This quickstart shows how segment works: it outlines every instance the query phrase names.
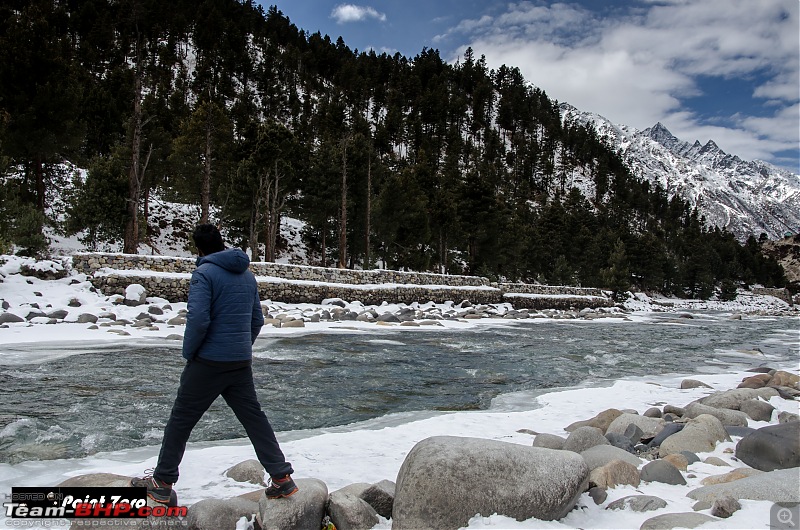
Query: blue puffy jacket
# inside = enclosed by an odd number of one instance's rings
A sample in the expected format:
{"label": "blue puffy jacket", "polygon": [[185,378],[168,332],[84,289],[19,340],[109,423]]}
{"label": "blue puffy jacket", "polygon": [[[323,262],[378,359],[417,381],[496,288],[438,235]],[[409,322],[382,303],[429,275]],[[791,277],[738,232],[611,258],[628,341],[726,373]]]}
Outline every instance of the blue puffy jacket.
{"label": "blue puffy jacket", "polygon": [[259,333],[264,321],[256,280],[248,268],[250,259],[241,249],[228,249],[198,258],[196,270],[192,274],[189,292],[186,326],[183,342],[183,356],[188,360],[198,357],[214,361],[242,361],[252,359],[252,346]]}

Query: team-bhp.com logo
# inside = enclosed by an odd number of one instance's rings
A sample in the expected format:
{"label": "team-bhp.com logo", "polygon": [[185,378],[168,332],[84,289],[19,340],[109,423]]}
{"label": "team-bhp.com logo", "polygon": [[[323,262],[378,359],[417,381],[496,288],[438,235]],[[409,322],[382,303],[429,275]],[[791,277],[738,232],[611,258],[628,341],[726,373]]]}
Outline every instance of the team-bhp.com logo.
{"label": "team-bhp.com logo", "polygon": [[147,506],[146,488],[121,487],[115,488],[83,487],[58,487],[54,488],[32,487],[13,487],[9,502],[3,503],[6,517],[18,518],[133,518],[187,516],[187,506]]}

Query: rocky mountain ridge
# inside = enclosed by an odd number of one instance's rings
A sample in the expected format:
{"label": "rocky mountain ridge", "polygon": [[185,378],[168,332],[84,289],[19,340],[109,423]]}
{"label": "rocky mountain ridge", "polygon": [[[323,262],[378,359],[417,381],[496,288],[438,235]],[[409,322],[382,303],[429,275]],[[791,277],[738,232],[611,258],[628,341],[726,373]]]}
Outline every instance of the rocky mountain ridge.
{"label": "rocky mountain ridge", "polygon": [[800,232],[800,176],[760,160],[746,161],[735,155],[726,153],[713,141],[689,143],[677,138],[661,123],[641,131],[629,126],[614,124],[602,116],[581,111],[567,104],[561,104],[563,118],[586,124],[592,124],[601,138],[618,151],[636,176],[664,189],[671,195],[676,194],[700,210],[708,225],[727,229],[741,242],[752,236],[758,238],[763,233],[773,240]]}

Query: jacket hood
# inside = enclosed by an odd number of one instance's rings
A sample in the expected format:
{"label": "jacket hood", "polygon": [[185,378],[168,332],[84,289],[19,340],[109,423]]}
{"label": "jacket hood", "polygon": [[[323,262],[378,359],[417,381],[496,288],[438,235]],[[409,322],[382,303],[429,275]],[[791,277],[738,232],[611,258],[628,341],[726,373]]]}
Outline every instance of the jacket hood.
{"label": "jacket hood", "polygon": [[240,248],[231,248],[205,256],[198,257],[197,266],[206,263],[211,263],[235,273],[241,273],[248,269],[250,261],[249,257]]}

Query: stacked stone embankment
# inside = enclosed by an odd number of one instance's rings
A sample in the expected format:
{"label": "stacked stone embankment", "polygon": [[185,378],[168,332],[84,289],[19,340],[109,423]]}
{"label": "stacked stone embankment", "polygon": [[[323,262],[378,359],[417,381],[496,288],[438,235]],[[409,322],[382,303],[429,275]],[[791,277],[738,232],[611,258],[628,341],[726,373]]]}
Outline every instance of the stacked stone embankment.
{"label": "stacked stone embankment", "polygon": [[[485,277],[450,275],[383,270],[354,270],[271,263],[253,262],[250,267],[257,279],[262,299],[290,303],[319,303],[323,300],[333,298],[357,300],[369,305],[377,305],[383,302],[393,303],[434,302],[469,300],[474,303],[487,304],[509,302],[516,307],[534,309],[556,309],[609,307],[615,305],[601,290],[571,287],[560,287],[514,283],[493,284]],[[187,300],[191,273],[195,267],[195,260],[190,258],[97,253],[76,253],[72,259],[73,271],[86,275],[94,287],[107,294],[123,294],[127,286],[134,284],[143,285],[151,296],[158,296],[174,302]]]}

